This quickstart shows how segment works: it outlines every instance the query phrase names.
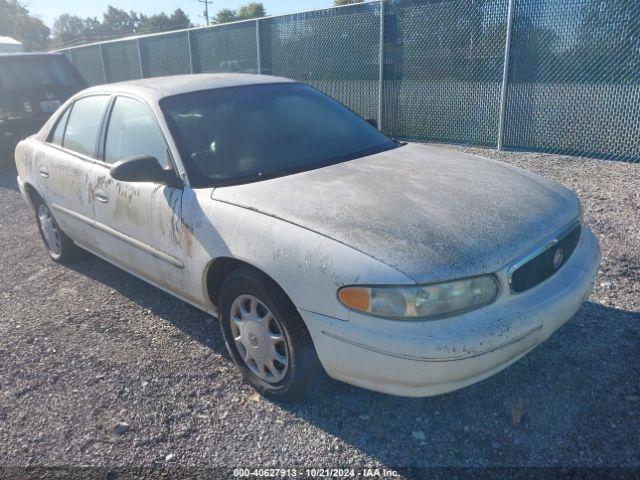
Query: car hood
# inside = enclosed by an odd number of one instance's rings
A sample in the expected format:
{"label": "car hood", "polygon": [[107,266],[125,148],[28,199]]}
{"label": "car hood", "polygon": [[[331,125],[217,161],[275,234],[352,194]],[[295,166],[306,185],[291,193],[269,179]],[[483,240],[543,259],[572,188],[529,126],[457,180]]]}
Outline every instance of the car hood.
{"label": "car hood", "polygon": [[409,144],[374,155],[306,172],[254,183],[214,189],[212,199],[254,210],[302,226],[363,252],[403,273],[417,282],[429,282],[495,272],[503,268],[535,246],[549,238],[579,215],[579,202],[573,193],[557,184],[501,162],[426,145]]}

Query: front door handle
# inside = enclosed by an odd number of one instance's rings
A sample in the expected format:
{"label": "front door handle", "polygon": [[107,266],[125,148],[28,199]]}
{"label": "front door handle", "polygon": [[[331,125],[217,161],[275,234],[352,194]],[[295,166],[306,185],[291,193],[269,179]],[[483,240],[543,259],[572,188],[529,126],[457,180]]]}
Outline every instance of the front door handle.
{"label": "front door handle", "polygon": [[99,202],[104,203],[108,203],[109,199],[108,195],[104,191],[100,189],[96,189],[95,193],[95,197]]}
{"label": "front door handle", "polygon": [[39,168],[39,172],[40,176],[44,178],[48,178],[49,176],[49,171],[47,166],[45,165],[41,165]]}

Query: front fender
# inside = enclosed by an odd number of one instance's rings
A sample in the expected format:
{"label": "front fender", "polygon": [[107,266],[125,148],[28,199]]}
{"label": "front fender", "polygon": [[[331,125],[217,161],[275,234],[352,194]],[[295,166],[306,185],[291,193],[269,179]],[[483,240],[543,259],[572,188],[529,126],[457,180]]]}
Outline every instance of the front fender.
{"label": "front fender", "polygon": [[210,304],[206,284],[202,285],[207,265],[216,257],[231,257],[252,265],[274,279],[287,294],[298,308],[345,320],[349,319],[349,310],[340,303],[337,297],[337,291],[342,285],[364,283],[413,284],[412,280],[400,272],[373,258],[364,253],[310,230],[255,211],[211,199],[211,189],[195,191],[191,194],[186,191],[183,200],[183,218],[192,237],[189,255],[193,278],[199,285],[203,299]]}

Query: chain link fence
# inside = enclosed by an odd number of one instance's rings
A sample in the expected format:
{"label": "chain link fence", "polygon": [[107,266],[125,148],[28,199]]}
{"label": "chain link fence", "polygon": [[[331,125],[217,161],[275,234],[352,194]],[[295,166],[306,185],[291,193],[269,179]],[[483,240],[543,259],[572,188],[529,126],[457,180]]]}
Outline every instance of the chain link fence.
{"label": "chain link fence", "polygon": [[365,118],[376,118],[385,134],[409,140],[457,143],[582,155],[632,161],[640,161],[640,1],[634,0],[378,0],[354,5],[100,43],[62,50],[91,84],[184,73],[231,72],[255,73],[284,76],[305,82],[333,96]]}

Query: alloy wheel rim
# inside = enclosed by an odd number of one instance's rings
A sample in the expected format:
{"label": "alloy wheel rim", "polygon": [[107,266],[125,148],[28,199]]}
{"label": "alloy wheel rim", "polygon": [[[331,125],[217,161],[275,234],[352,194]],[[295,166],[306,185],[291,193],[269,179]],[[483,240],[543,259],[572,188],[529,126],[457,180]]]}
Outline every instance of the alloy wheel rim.
{"label": "alloy wheel rim", "polygon": [[251,295],[241,295],[235,299],[231,307],[230,316],[230,323],[232,335],[239,353],[244,363],[254,374],[267,383],[277,383],[283,380],[288,370],[290,361],[289,350],[284,333],[279,321],[267,306],[257,298]]}
{"label": "alloy wheel rim", "polygon": [[61,243],[61,236],[60,231],[49,209],[44,204],[40,204],[38,211],[38,217],[47,248],[55,255],[60,255],[62,250]]}

